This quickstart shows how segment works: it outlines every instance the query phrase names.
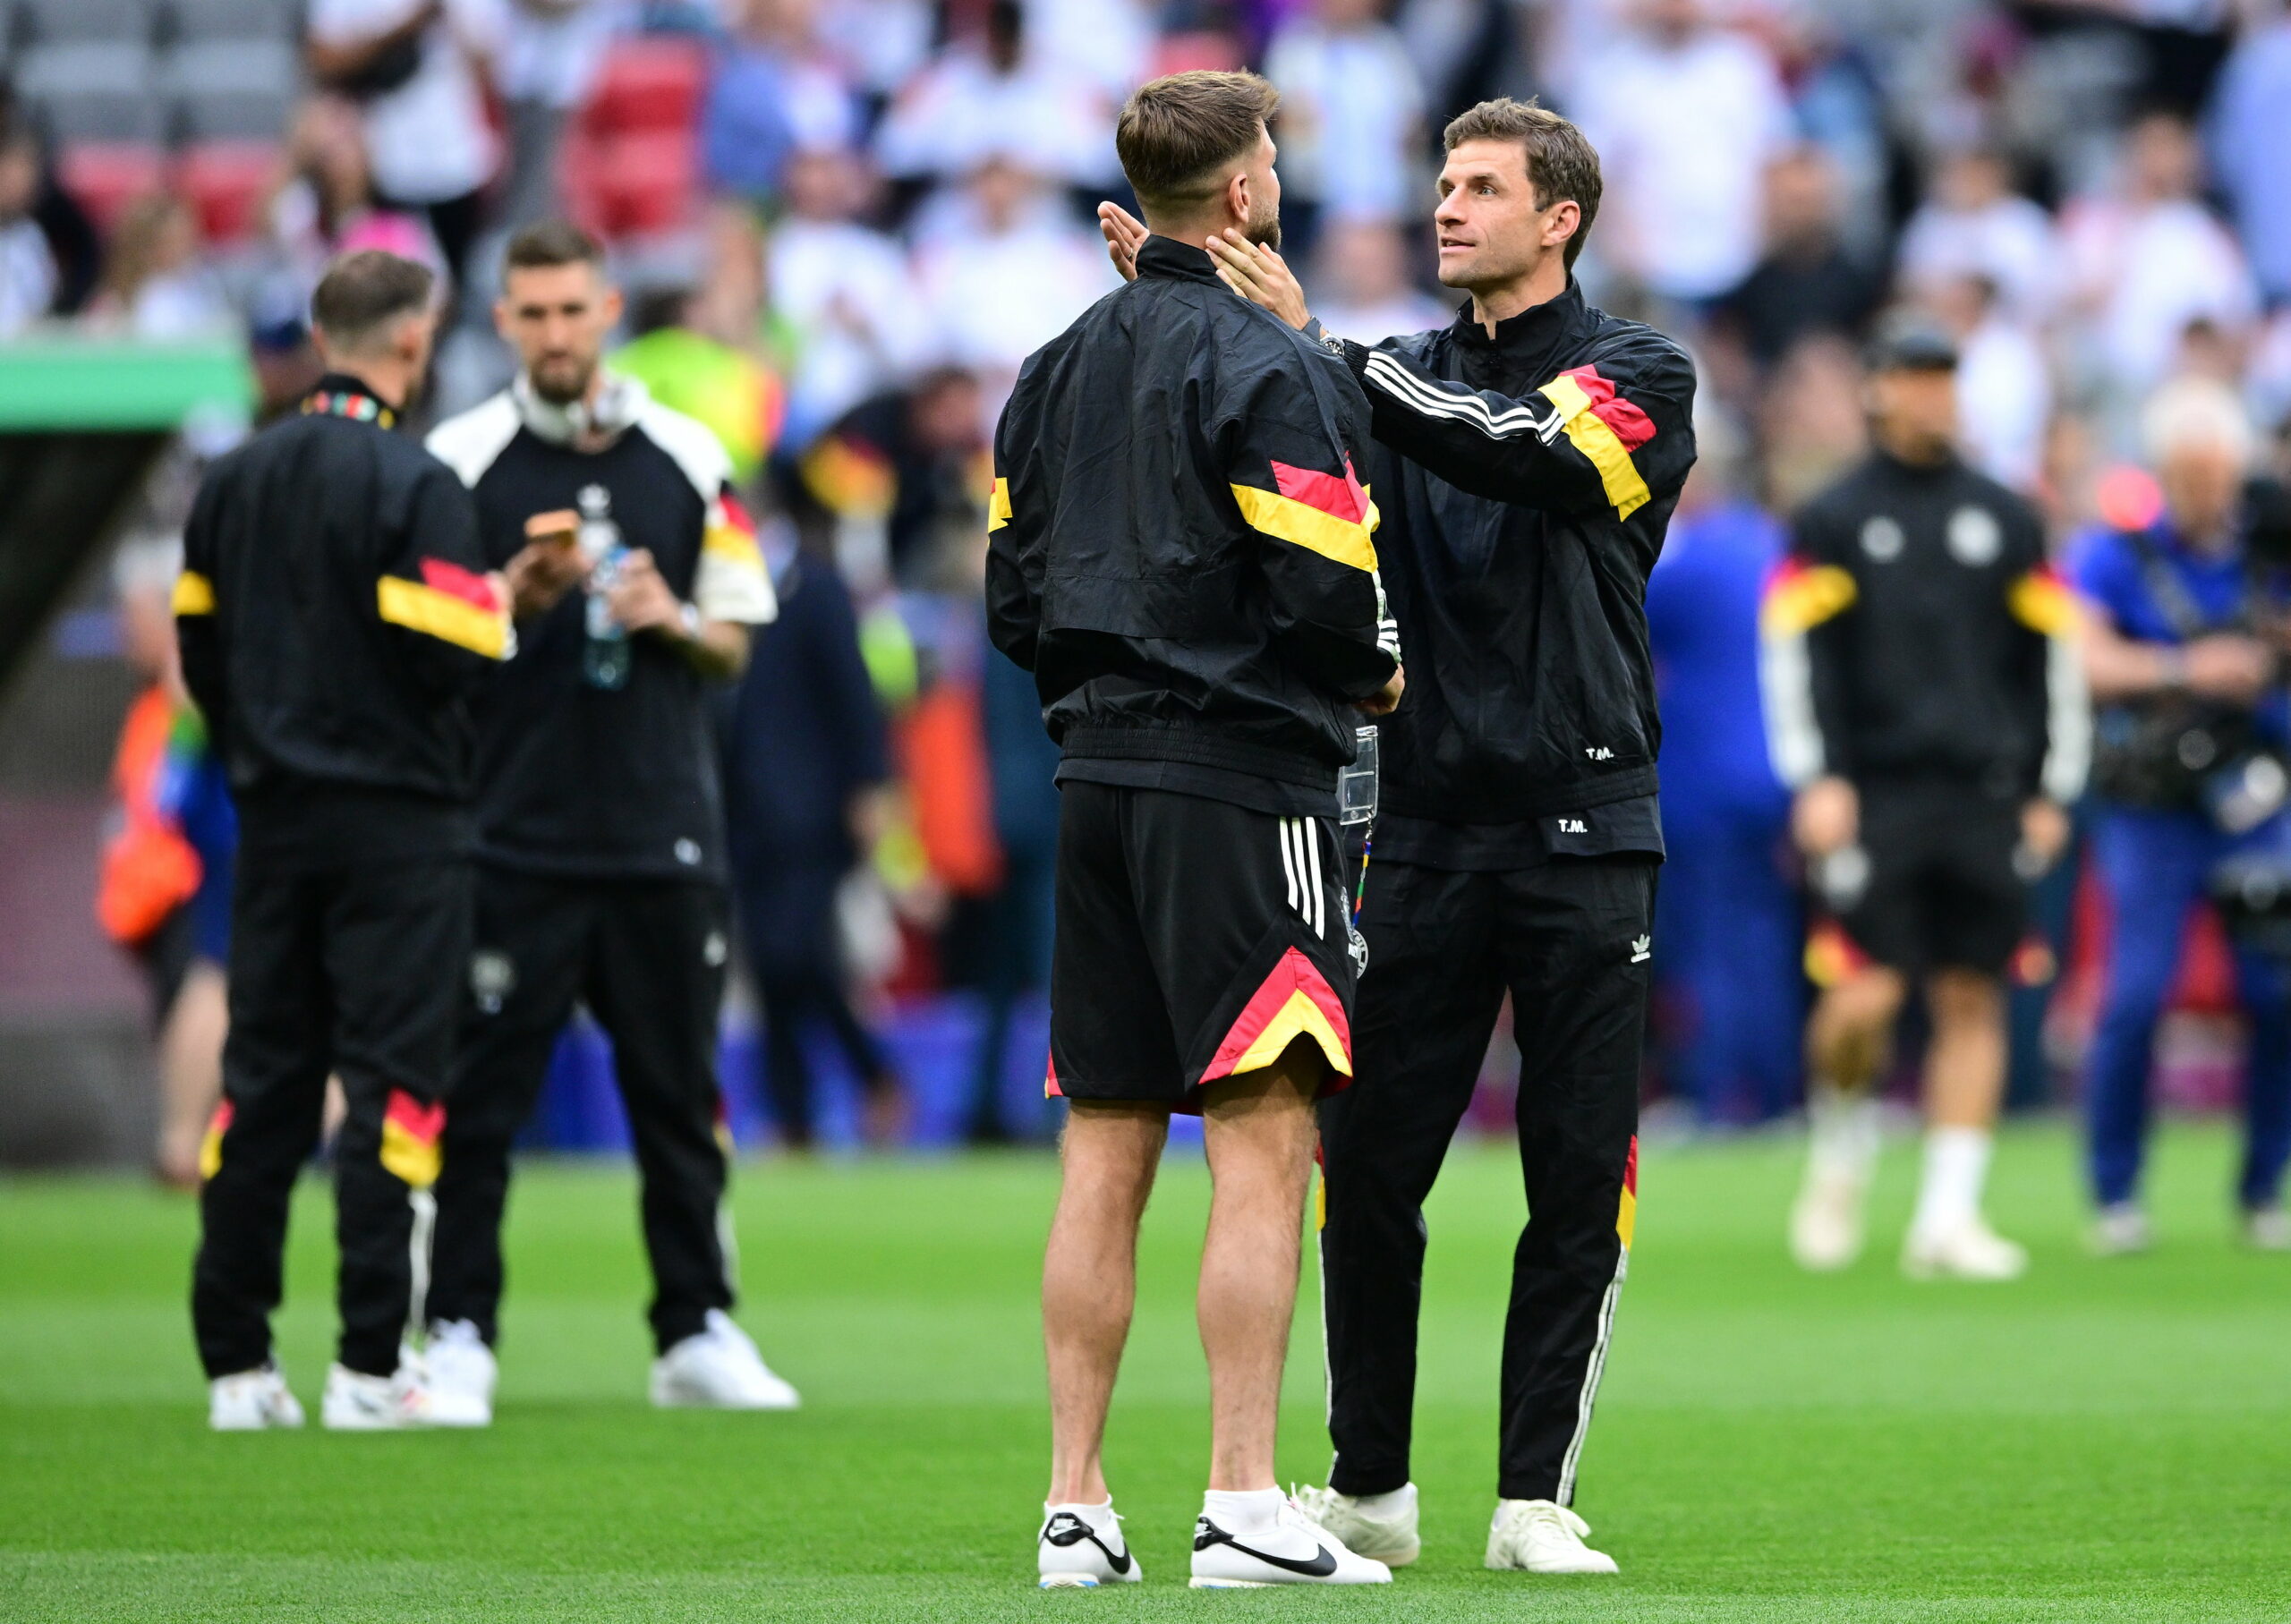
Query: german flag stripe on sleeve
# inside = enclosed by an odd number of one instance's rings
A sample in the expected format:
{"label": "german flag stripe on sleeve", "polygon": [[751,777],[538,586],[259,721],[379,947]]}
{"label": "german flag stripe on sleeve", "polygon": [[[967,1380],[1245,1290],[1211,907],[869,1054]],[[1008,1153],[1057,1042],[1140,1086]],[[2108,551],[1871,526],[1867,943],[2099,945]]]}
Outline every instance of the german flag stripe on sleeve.
{"label": "german flag stripe on sleeve", "polygon": [[1589,364],[1564,371],[1539,390],[1561,413],[1563,429],[1571,442],[1598,469],[1607,498],[1623,519],[1652,498],[1631,454],[1654,438],[1656,427],[1644,411],[1617,393],[1614,385]]}
{"label": "german flag stripe on sleeve", "polygon": [[1634,1238],[1637,1204],[1638,1138],[1634,1134],[1630,1143],[1619,1205],[1616,1229],[1622,1246],[1627,1253]]}
{"label": "german flag stripe on sleeve", "polygon": [[994,480],[988,509],[988,530],[991,533],[1007,525],[1013,516],[1008,478],[997,476]]}
{"label": "german flag stripe on sleeve", "polygon": [[1858,587],[1850,573],[1836,565],[1810,565],[1794,557],[1779,564],[1769,578],[1760,608],[1760,633],[1768,639],[1802,634],[1849,608],[1858,597]]}
{"label": "german flag stripe on sleeve", "polygon": [[763,568],[754,523],[735,493],[727,489],[710,508],[703,534],[703,550],[731,563]]}
{"label": "german flag stripe on sleeve", "polygon": [[505,659],[509,646],[509,616],[487,578],[442,560],[422,559],[423,582],[385,574],[376,586],[378,608],[381,620],[495,659]]}
{"label": "german flag stripe on sleeve", "polygon": [[2059,638],[2070,635],[2077,625],[2078,613],[2073,591],[2049,565],[2040,565],[2016,580],[2008,591],[2008,606],[2014,617],[2029,628],[2049,637]]}
{"label": "german flag stripe on sleeve", "polygon": [[1260,532],[1305,548],[1349,566],[1373,573],[1378,565],[1371,537],[1379,519],[1367,488],[1359,482],[1348,458],[1341,476],[1271,461],[1276,491],[1235,482],[1230,487],[1245,521]]}
{"label": "german flag stripe on sleeve", "polygon": [[179,574],[172,593],[172,613],[178,616],[195,616],[211,615],[217,607],[211,581],[200,573],[186,569]]}

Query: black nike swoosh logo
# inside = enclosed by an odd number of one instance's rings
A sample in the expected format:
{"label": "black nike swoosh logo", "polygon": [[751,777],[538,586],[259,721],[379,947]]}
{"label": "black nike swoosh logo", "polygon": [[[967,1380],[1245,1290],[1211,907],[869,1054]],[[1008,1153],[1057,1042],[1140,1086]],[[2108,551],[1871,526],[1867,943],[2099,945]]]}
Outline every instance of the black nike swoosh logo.
{"label": "black nike swoosh logo", "polygon": [[1042,1537],[1057,1545],[1069,1546],[1086,1539],[1098,1548],[1116,1575],[1125,1575],[1130,1570],[1132,1558],[1126,1549],[1117,1552],[1081,1519],[1066,1513],[1061,1514],[1045,1527]]}
{"label": "black nike swoosh logo", "polygon": [[1337,1558],[1326,1547],[1317,1545],[1313,1558],[1301,1560],[1284,1557],[1248,1547],[1205,1517],[1199,1520],[1195,1546],[1197,1551],[1219,1543],[1228,1544],[1239,1552],[1273,1567],[1305,1577],[1325,1577],[1334,1573],[1338,1566]]}

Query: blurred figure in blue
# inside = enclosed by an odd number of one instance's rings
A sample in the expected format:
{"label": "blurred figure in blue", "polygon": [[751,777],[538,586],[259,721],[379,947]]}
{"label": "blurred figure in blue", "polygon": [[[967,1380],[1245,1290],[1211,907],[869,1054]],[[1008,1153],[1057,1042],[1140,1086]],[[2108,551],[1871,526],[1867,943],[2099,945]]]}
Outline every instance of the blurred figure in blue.
{"label": "blurred figure in blue", "polygon": [[1737,489],[1742,466],[1739,432],[1714,410],[1696,428],[1702,455],[1689,478],[1646,597],[1664,730],[1664,831],[1670,855],[1657,898],[1656,964],[1664,1078],[1708,1126],[1753,1124],[1789,1110],[1799,1097],[1803,998],[1797,948],[1801,934],[1799,906],[1785,868],[1789,796],[1773,772],[1763,729],[1759,682],[1759,613],[1763,583],[1784,549],[1781,525]]}
{"label": "blurred figure in blue", "polygon": [[[2238,398],[2222,385],[2190,378],[2164,387],[2148,405],[2142,428],[2164,497],[2162,514],[2143,531],[2106,531],[2085,539],[2074,558],[2073,579],[2086,600],[2085,662],[2093,699],[2105,707],[2098,730],[2091,848],[2114,926],[2107,982],[2085,1086],[2096,1251],[2114,1254],[2144,1250],[2152,1234],[2138,1197],[2157,1025],[2180,959],[2188,917],[2230,855],[2282,845],[2283,749],[2290,735],[2276,650],[2263,633],[2291,605],[2246,554],[2242,492],[2257,439]],[[2291,989],[2281,960],[2242,941],[2235,949],[2239,997],[2253,1024],[2246,1083],[2246,1144],[2236,1190],[2243,1238],[2265,1250],[2291,1250],[2279,1188],[2291,1144]]]}
{"label": "blurred figure in blue", "polygon": [[729,700],[721,733],[732,883],[745,954],[763,1013],[762,1084],[785,1144],[800,1149],[813,1143],[815,1084],[805,1039],[824,1025],[864,1090],[866,1136],[878,1144],[894,1136],[904,1111],[899,1084],[879,1042],[851,1006],[839,932],[838,902],[841,885],[882,831],[890,770],[885,719],[861,656],[853,600],[831,560],[796,548],[790,526],[768,523],[761,536],[781,596],[779,618],[755,638],[747,672]]}
{"label": "blurred figure in blue", "polygon": [[982,710],[991,780],[994,831],[1003,856],[1003,884],[987,906],[984,927],[989,945],[981,979],[986,1017],[975,1062],[964,1137],[973,1144],[999,1144],[1026,1136],[1030,1124],[1008,1122],[1002,1104],[1013,1018],[1021,997],[1048,990],[1054,909],[1054,868],[1060,804],[1055,778],[1060,753],[1043,729],[1041,702],[1030,675],[1006,659],[986,659],[982,673]]}

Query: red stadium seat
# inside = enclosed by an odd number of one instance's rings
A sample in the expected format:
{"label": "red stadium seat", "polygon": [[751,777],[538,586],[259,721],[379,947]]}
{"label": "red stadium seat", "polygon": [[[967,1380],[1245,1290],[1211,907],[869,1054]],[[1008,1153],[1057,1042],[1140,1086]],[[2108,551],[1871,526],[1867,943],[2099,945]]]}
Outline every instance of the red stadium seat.
{"label": "red stadium seat", "polygon": [[603,64],[597,85],[581,115],[581,124],[592,134],[606,136],[689,130],[695,127],[709,72],[705,47],[695,38],[634,38],[615,44]]}
{"label": "red stadium seat", "polygon": [[129,143],[74,143],[64,149],[57,166],[61,186],[86,210],[98,231],[107,234],[124,208],[134,200],[160,191],[165,180],[165,157],[158,147]]}
{"label": "red stadium seat", "polygon": [[1209,30],[1169,34],[1159,40],[1154,48],[1151,74],[1156,77],[1190,71],[1232,71],[1246,65],[1239,40],[1228,34]]}
{"label": "red stadium seat", "polygon": [[614,239],[660,233],[687,224],[694,214],[699,195],[697,141],[689,129],[571,140],[565,149],[562,174],[571,212],[577,222],[604,238]]}
{"label": "red stadium seat", "polygon": [[213,141],[192,146],[181,157],[176,177],[179,189],[198,214],[204,235],[212,242],[236,242],[260,229],[262,203],[277,174],[279,162],[278,149],[267,142]]}

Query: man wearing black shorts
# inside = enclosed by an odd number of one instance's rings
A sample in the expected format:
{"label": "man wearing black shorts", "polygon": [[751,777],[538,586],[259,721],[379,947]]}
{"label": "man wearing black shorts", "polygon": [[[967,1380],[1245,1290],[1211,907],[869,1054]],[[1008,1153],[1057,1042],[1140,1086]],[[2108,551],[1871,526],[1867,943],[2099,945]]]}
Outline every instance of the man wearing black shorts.
{"label": "man wearing black shorts", "polygon": [[2040,519],[2025,501],[1963,463],[1954,451],[1955,351],[1947,336],[1917,317],[1889,323],[1872,357],[1870,457],[1805,507],[1762,610],[1767,731],[1778,773],[1797,791],[1793,829],[1827,916],[1817,923],[1807,957],[1822,991],[1808,1026],[1810,1161],[1790,1231],[1793,1254],[1809,1270],[1844,1268],[1861,1249],[1863,1198],[1878,1150],[1872,1086],[1886,1063],[1894,1022],[1912,981],[1921,980],[1932,1028],[1925,1065],[1929,1127],[1921,1193],[1901,1260],[1910,1275],[2005,1280],[2024,1270],[2025,1252],[1989,1228],[1980,1206],[2006,1068],[2004,977],[2025,931],[2025,885],[2059,854],[2089,753],[2089,728],[2067,591],[2047,565]]}
{"label": "man wearing black shorts", "polygon": [[1193,72],[1149,82],[1124,107],[1116,142],[1153,231],[1137,254],[1137,276],[1026,361],[999,429],[987,587],[996,646],[1033,674],[1062,759],[1049,1088],[1070,1101],[1061,1194],[1045,1263],[1043,1306],[1052,1411],[1053,1467],[1037,1558],[1045,1587],[1137,1579],[1099,1460],[1103,1428],[1135,1294],[1135,1240],[1172,1110],[1202,1113],[1214,1193],[1203,1258],[1198,1313],[1213,1389],[1212,1463],[1191,1564],[1195,1586],[1387,1582],[1390,1575],[1306,1519],[1275,1484],[1273,1441],[1318,1095],[1349,1077],[1354,962],[1334,821],[1339,771],[1353,758],[1358,713],[1388,710],[1401,689],[1396,642],[1381,621],[1370,498],[1355,472],[1367,446],[1365,401],[1341,361],[1221,285],[1203,242],[1229,228],[1263,241],[1279,233],[1269,87],[1253,75]]}

